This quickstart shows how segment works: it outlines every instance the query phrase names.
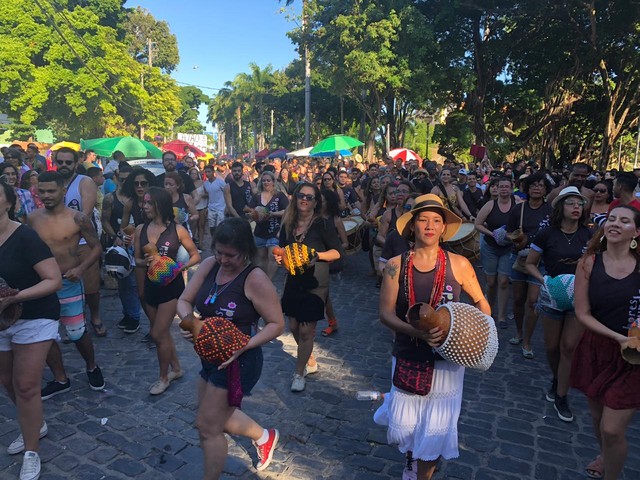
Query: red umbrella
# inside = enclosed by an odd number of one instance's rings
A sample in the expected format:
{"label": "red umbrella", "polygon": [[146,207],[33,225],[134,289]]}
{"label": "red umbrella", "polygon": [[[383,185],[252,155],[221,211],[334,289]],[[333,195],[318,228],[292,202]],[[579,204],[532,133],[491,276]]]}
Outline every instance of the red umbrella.
{"label": "red umbrella", "polygon": [[195,146],[191,145],[184,141],[180,140],[174,140],[165,144],[162,148],[163,151],[170,151],[178,155],[183,156],[185,152],[184,151],[185,146],[198,157],[204,157],[206,154]]}
{"label": "red umbrella", "polygon": [[255,158],[260,159],[267,157],[270,153],[270,149],[266,148],[260,151],[255,154]]}
{"label": "red umbrella", "polygon": [[415,152],[409,149],[403,148],[397,148],[389,151],[389,156],[395,160],[402,159],[404,164],[407,160],[416,160],[420,162],[422,161],[421,157]]}

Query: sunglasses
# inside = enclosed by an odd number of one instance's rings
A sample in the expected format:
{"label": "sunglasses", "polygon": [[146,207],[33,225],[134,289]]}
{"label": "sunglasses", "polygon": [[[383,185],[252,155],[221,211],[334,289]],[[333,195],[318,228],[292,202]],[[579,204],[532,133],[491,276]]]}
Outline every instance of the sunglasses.
{"label": "sunglasses", "polygon": [[145,180],[146,181],[135,181],[133,182],[136,187],[145,187],[149,185],[149,182]]}
{"label": "sunglasses", "polygon": [[54,162],[58,165],[65,165],[70,166],[74,164],[76,162],[73,160],[57,160]]}
{"label": "sunglasses", "polygon": [[316,199],[315,195],[311,194],[296,193],[296,198],[300,200],[312,201]]}
{"label": "sunglasses", "polygon": [[594,189],[592,190],[596,193],[607,193],[607,189]]}
{"label": "sunglasses", "polygon": [[327,178],[323,178],[323,181],[331,181],[334,179],[330,177]]}

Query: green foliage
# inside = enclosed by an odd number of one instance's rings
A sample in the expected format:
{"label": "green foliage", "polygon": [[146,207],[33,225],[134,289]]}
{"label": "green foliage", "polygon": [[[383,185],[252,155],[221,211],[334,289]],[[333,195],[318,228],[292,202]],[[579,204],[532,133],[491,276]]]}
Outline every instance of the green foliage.
{"label": "green foliage", "polygon": [[[54,2],[16,0],[0,3],[0,68],[4,72],[0,79],[0,109],[21,124],[52,128],[58,138],[77,139],[137,133],[139,125],[146,126],[148,134],[165,133],[171,129],[165,120],[179,115],[180,102],[175,82],[155,68],[151,69],[137,62],[129,53],[129,46],[119,39],[124,38],[122,26],[126,13],[120,0],[59,1]],[[145,86],[140,85],[144,74]]]}
{"label": "green foliage", "polygon": [[161,68],[162,72],[169,73],[174,70],[179,62],[179,54],[176,36],[170,32],[169,24],[165,21],[158,21],[145,9],[138,7],[128,13],[124,26],[126,33],[126,40],[131,56],[141,63],[149,64],[149,41],[151,41],[151,57],[153,65]]}

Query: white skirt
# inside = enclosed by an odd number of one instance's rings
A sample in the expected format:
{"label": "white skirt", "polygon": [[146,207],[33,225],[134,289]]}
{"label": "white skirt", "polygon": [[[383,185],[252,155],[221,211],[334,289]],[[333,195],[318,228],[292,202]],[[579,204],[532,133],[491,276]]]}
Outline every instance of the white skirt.
{"label": "white skirt", "polygon": [[[445,459],[457,458],[459,454],[457,425],[461,408],[465,368],[445,361],[436,361],[431,390],[427,396],[411,394],[392,386],[391,391],[385,395],[384,402],[374,415],[374,421],[378,424],[388,426],[387,439],[389,444],[396,444],[402,453],[413,451],[413,458],[428,461],[436,460],[441,456]],[[392,363],[395,365],[395,357]]]}

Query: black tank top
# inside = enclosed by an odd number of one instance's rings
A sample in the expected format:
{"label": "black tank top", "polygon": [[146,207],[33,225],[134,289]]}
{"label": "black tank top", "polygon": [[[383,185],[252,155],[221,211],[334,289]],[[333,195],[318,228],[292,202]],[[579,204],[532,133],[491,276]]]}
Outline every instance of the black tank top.
{"label": "black tank top", "polygon": [[387,234],[397,229],[396,224],[397,220],[397,216],[395,207],[394,206],[391,210],[391,217]]}
{"label": "black tank top", "polygon": [[109,217],[109,222],[111,226],[116,233],[120,230],[123,213],[123,209],[124,207],[122,203],[118,198],[116,192],[113,192],[113,204],[110,219]]}
{"label": "black tank top", "polygon": [[[252,335],[259,319],[260,315],[255,309],[252,302],[246,297],[244,291],[246,279],[250,272],[258,267],[252,263],[225,287],[221,284],[214,289],[215,279],[220,267],[217,263],[208,274],[196,296],[195,306],[203,318],[217,316],[229,319],[245,334]],[[208,304],[204,303],[213,292],[225,288],[218,296],[215,301]]]}
{"label": "black tank top", "polygon": [[230,187],[230,194],[232,202],[232,206],[241,217],[243,214],[244,207],[250,202],[252,194],[251,190],[251,186],[249,182],[243,181],[243,186],[238,186],[235,181],[231,180],[229,183]]}
{"label": "black tank top", "polygon": [[179,194],[179,199],[171,205],[174,207],[174,215],[176,212],[175,208],[180,211],[176,217],[181,214],[183,214],[186,220],[180,224],[183,226],[190,232],[190,229],[188,225],[189,213],[189,208],[186,201],[184,194]]}
{"label": "black tank top", "polygon": [[[432,361],[438,357],[433,351],[432,347],[422,340],[415,339],[397,331],[392,354],[397,357],[421,362]],[[435,268],[427,272],[420,272],[414,267],[413,275],[415,298],[416,302],[429,303],[435,272]],[[455,278],[452,271],[449,253],[445,252],[446,258],[446,266],[445,285],[440,304],[451,302],[459,302],[461,287]],[[403,255],[399,281],[399,288],[396,303],[396,315],[404,321],[409,307],[405,294],[405,272],[407,255]]]}
{"label": "black tank top", "polygon": [[[504,213],[500,210],[497,199],[495,202],[492,209],[487,217],[485,221],[486,227],[491,231],[506,225],[510,216],[510,212],[514,205],[514,201],[512,197],[511,201],[511,205],[508,211]],[[510,248],[508,247],[502,247],[497,244],[492,236],[485,235],[485,241],[490,245],[495,248]]]}
{"label": "black tank top", "polygon": [[[175,260],[176,260],[178,250],[181,245],[177,232],[175,222],[171,221],[168,225],[166,229],[161,233],[156,244],[158,251],[161,256],[168,256]],[[149,243],[147,232],[149,222],[143,226],[140,237],[141,246],[143,247]]]}
{"label": "black tank top", "polygon": [[137,199],[132,199],[131,214],[133,220],[136,227],[139,225],[143,224],[147,221],[144,212],[143,207],[140,206]]}
{"label": "black tank top", "polygon": [[602,255],[597,253],[589,281],[589,298],[592,315],[605,326],[620,334],[627,335],[630,324],[640,317],[640,273],[638,269],[638,261],[633,272],[623,279],[616,279],[607,275],[603,262]]}

